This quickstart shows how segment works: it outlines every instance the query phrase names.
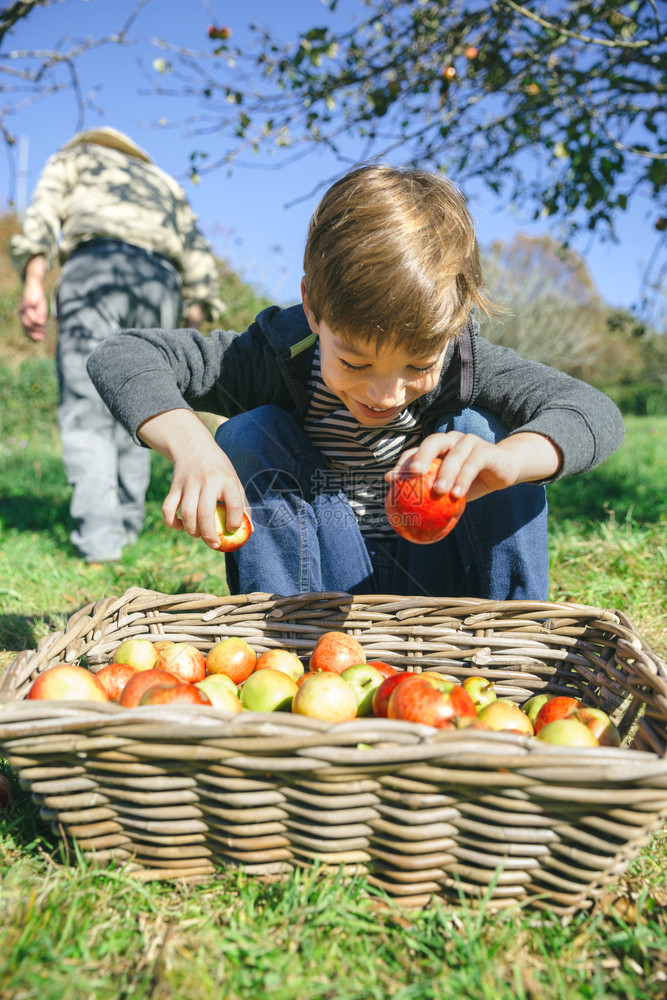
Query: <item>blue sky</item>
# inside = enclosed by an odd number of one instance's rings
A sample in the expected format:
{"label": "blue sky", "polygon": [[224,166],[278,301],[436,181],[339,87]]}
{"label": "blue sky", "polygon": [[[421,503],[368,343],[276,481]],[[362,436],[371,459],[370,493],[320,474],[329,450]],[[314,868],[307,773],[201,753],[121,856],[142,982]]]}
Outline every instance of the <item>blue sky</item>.
{"label": "blue sky", "polygon": [[[186,179],[190,149],[208,146],[215,156],[216,136],[201,140],[192,137],[182,119],[197,109],[189,103],[137,93],[148,88],[139,62],[149,65],[162,53],[150,40],[157,35],[195,49],[210,50],[206,29],[210,23],[230,26],[237,41],[247,36],[247,24],[253,20],[273,30],[282,41],[332,17],[319,0],[247,0],[242,4],[225,0],[151,0],[139,14],[131,32],[137,43],[129,47],[106,46],[86,56],[79,66],[85,91],[101,83],[95,102],[101,112],[87,111],[84,128],[106,123],[127,132],[152,155],[156,162],[182,182],[204,231],[217,253],[276,302],[284,304],[298,300],[303,244],[307,222],[319,198],[318,185],[334,178],[341,168],[329,153],[316,151],[292,164],[269,170],[267,157],[243,159],[256,164],[205,174],[196,186]],[[582,242],[574,247],[584,253],[598,291],[610,305],[630,306],[638,294],[643,270],[655,241],[652,207],[644,200],[618,221],[618,243]],[[22,107],[7,123],[16,136],[23,136],[28,168],[23,178],[15,178],[6,157],[0,157],[0,210],[6,209],[10,198],[29,197],[45,160],[77,130],[77,109],[70,93],[62,93]],[[97,37],[117,30],[137,5],[137,0],[69,0],[36,10],[3,41],[3,55],[12,50],[53,48],[61,38]],[[518,230],[534,235],[557,231],[521,218],[520,210],[502,211],[489,193],[465,188],[483,246],[497,239],[510,240]],[[360,0],[340,0],[335,23],[347,27],[364,10]],[[168,126],[156,125],[160,117],[168,120]]]}

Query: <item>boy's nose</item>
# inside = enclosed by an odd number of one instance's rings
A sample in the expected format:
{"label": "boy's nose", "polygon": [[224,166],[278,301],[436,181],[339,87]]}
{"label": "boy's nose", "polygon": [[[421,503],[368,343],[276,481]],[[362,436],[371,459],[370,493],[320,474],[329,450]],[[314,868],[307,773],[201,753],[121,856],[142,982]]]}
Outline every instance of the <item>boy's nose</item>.
{"label": "boy's nose", "polygon": [[397,383],[384,385],[374,384],[367,387],[367,395],[370,405],[380,408],[389,409],[401,404],[403,400],[403,390],[401,385]]}

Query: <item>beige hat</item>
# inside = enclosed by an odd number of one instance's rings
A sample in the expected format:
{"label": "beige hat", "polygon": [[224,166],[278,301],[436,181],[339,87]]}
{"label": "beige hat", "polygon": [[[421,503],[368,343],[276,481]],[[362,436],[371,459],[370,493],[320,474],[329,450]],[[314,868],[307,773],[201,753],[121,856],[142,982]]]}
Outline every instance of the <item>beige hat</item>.
{"label": "beige hat", "polygon": [[153,162],[149,154],[136,144],[125,134],[111,127],[106,126],[95,129],[91,129],[77,134],[61,148],[68,149],[83,143],[92,143],[113,148],[134,157],[149,163]]}

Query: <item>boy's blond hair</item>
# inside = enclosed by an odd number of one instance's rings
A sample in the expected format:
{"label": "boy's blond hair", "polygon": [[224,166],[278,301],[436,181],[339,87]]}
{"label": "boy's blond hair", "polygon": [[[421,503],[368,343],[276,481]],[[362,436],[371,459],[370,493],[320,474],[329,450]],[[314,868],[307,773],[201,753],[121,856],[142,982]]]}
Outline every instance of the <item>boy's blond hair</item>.
{"label": "boy's blond hair", "polygon": [[377,164],[358,167],[336,182],[322,198],[310,221],[304,256],[306,291],[317,322],[324,321],[335,332],[384,346],[400,347],[418,355],[426,354],[461,332],[474,305],[487,312],[492,306],[483,293],[478,249],[473,222],[464,197],[456,186],[442,176],[427,171]]}

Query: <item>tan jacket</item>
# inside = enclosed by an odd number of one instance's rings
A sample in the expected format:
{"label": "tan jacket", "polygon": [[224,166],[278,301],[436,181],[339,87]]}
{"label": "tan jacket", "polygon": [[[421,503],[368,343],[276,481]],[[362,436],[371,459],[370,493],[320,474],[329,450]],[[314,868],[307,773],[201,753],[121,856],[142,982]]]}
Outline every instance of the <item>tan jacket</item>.
{"label": "tan jacket", "polygon": [[59,259],[62,264],[80,244],[95,237],[116,239],[163,254],[173,262],[182,275],[184,312],[193,304],[201,304],[209,319],[215,319],[225,308],[219,297],[219,272],[211,248],[196,225],[196,218],[181,187],[166,173],[156,166],[142,150],[127,139],[119,149],[108,145],[108,136],[123,135],[106,130],[82,134],[52,156],[46,163],[23,221],[22,232],[11,239],[10,248],[13,263],[22,276],[31,257],[44,254],[50,267]]}

